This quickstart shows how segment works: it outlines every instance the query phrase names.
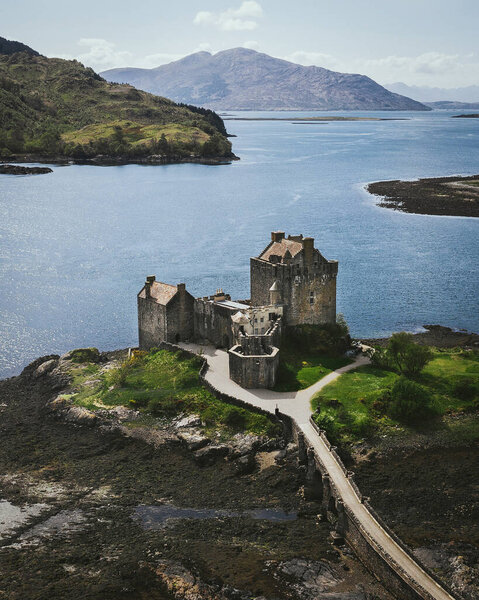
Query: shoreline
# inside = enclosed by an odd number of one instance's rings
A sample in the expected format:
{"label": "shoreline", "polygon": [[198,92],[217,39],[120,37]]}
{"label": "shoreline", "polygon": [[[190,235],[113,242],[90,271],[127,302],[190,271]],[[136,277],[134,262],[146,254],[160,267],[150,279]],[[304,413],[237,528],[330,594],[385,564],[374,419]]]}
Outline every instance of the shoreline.
{"label": "shoreline", "polygon": [[406,213],[436,216],[479,217],[479,175],[473,175],[459,176],[454,176],[408,180],[393,180],[370,182],[363,187],[369,194],[376,197],[376,206]]}
{"label": "shoreline", "polygon": [[31,163],[50,164],[60,166],[66,166],[74,164],[81,165],[108,166],[117,166],[133,164],[152,166],[175,164],[185,164],[189,163],[193,164],[214,165],[227,165],[241,159],[234,155],[227,157],[166,157],[154,156],[141,158],[114,157],[106,156],[99,156],[91,158],[79,159],[71,157],[56,156],[48,157],[41,155],[15,155],[7,159],[0,158],[0,164],[18,164]]}

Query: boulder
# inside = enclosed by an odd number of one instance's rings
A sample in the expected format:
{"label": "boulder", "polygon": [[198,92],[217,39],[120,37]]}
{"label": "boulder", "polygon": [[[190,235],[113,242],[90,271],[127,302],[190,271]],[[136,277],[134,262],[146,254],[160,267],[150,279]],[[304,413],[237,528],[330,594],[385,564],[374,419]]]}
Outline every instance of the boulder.
{"label": "boulder", "polygon": [[97,417],[93,412],[83,407],[73,406],[67,412],[65,416],[65,420],[81,425],[92,426],[96,423]]}
{"label": "boulder", "polygon": [[183,429],[177,433],[177,437],[186,444],[188,450],[193,451],[199,450],[205,446],[210,443],[210,439],[195,430],[189,430]]}
{"label": "boulder", "polygon": [[210,445],[196,451],[194,454],[196,462],[201,466],[210,466],[216,463],[219,459],[224,457],[228,454],[229,450],[229,446],[222,444],[217,445]]}
{"label": "boulder", "polygon": [[200,427],[202,423],[200,417],[197,415],[187,415],[187,416],[181,419],[175,423],[175,427],[179,429],[184,428]]}
{"label": "boulder", "polygon": [[96,363],[100,362],[100,354],[97,348],[90,347],[88,348],[81,348],[75,349],[62,356],[62,359],[70,360],[75,363],[79,363],[92,362]]}
{"label": "boulder", "polygon": [[37,367],[33,373],[33,378],[36,379],[43,376],[48,373],[54,368],[57,363],[57,359],[51,359],[44,362]]}
{"label": "boulder", "polygon": [[236,471],[237,475],[243,475],[252,473],[256,467],[256,461],[254,455],[250,453],[240,457],[235,460],[233,464],[234,464]]}

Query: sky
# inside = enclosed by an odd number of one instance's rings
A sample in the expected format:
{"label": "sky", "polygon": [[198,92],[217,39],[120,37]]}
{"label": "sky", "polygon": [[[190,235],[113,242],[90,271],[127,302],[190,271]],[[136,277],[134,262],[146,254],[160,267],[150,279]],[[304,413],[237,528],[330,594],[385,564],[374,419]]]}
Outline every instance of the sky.
{"label": "sky", "polygon": [[382,84],[401,81],[409,85],[446,87],[459,87],[479,84],[479,39],[477,33],[479,18],[479,0],[298,0],[154,0],[141,0],[137,4],[131,0],[17,0],[13,2],[0,0],[0,36],[23,42],[45,55],[77,59],[98,71],[124,66],[152,68],[201,50],[213,53],[230,48],[242,46],[305,65],[315,65],[337,71],[366,74]]}

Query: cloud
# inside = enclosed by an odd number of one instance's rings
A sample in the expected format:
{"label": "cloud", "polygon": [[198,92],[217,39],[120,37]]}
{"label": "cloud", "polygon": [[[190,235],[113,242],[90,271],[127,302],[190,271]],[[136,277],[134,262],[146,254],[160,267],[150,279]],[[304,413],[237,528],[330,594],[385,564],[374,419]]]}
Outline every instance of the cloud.
{"label": "cloud", "polygon": [[246,0],[236,9],[231,8],[219,13],[207,11],[201,11],[196,14],[193,23],[197,25],[211,25],[223,31],[240,31],[253,30],[258,27],[257,19],[261,18],[263,14],[263,10],[260,4],[253,0]]}
{"label": "cloud", "polygon": [[83,38],[79,40],[78,45],[88,50],[82,53],[76,57],[79,61],[89,66],[98,71],[115,67],[124,66],[131,59],[132,55],[130,52],[117,50],[115,44],[104,39],[92,38]]}
{"label": "cloud", "polygon": [[401,56],[393,55],[372,59],[360,58],[348,59],[336,57],[326,53],[298,50],[283,58],[289,61],[309,66],[313,65],[347,73],[360,73],[366,75],[379,82],[386,83],[401,81],[410,85],[460,86],[470,84],[470,81],[479,81],[479,58],[473,54],[462,55],[454,54],[448,54],[432,51],[415,56]]}
{"label": "cloud", "polygon": [[247,41],[243,42],[242,47],[249,49],[257,50],[260,46],[259,42],[251,40],[252,41]]}

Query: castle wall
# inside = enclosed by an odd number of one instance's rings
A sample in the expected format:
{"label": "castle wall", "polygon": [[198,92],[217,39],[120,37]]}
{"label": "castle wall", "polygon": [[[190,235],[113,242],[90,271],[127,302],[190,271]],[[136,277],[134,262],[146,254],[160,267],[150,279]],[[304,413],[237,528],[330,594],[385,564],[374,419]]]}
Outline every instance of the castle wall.
{"label": "castle wall", "polygon": [[279,364],[279,349],[273,348],[271,354],[251,355],[245,355],[240,353],[241,346],[236,346],[229,350],[229,364],[230,378],[243,387],[251,389],[266,388],[271,388],[275,385]]}
{"label": "castle wall", "polygon": [[234,339],[231,318],[234,313],[231,309],[211,301],[200,299],[195,299],[194,304],[194,338],[199,343],[207,341],[216,346],[227,349],[232,347],[234,343]]}
{"label": "castle wall", "polygon": [[149,350],[150,348],[158,346],[160,342],[166,340],[167,332],[166,307],[159,304],[150,298],[144,298],[138,297],[138,317],[139,339],[139,348],[142,350]]}
{"label": "castle wall", "polygon": [[194,336],[194,298],[188,293],[183,290],[179,290],[179,293],[166,305],[167,331],[166,341],[173,343],[180,341],[185,341],[192,340]]}
{"label": "castle wall", "polygon": [[338,263],[334,261],[326,261],[316,249],[313,254],[313,260],[307,266],[301,253],[294,257],[288,264],[274,263],[256,258],[251,258],[250,265],[251,300],[252,305],[269,304],[269,289],[275,281],[279,282],[281,290],[281,299],[283,306],[286,325],[335,323],[336,317],[336,278],[338,267]]}

